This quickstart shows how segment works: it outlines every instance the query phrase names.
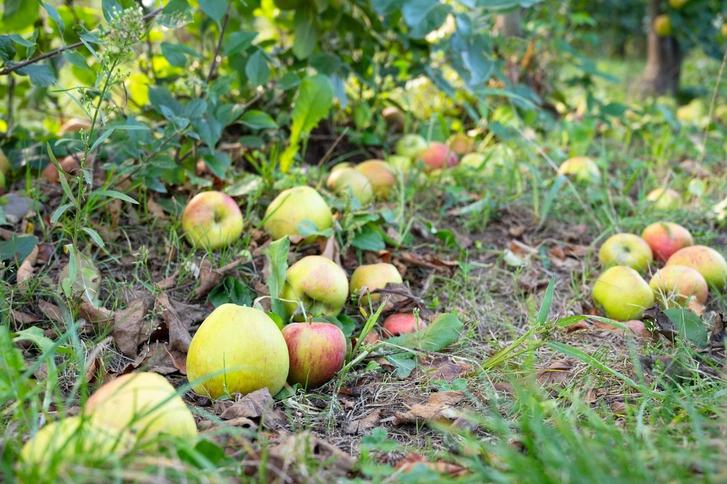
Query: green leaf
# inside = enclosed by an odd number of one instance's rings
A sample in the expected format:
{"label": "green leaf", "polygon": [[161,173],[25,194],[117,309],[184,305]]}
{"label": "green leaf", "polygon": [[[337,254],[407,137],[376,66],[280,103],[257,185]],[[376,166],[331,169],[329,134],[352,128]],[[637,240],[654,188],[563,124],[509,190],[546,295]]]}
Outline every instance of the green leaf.
{"label": "green leaf", "polygon": [[707,327],[697,315],[690,311],[679,307],[675,307],[664,310],[664,314],[668,317],[671,322],[677,326],[680,335],[699,348],[705,348],[708,337]]}
{"label": "green leaf", "polygon": [[211,18],[219,25],[226,12],[228,5],[228,0],[200,0],[199,3],[200,9],[207,15]]}
{"label": "green leaf", "polygon": [[190,119],[198,118],[204,114],[207,110],[208,105],[206,101],[202,99],[194,99],[184,106],[184,116]]}
{"label": "green leaf", "polygon": [[313,52],[315,48],[318,34],[314,22],[315,18],[313,12],[309,9],[297,9],[294,19],[294,40],[292,50],[297,59],[303,60],[309,58]]}
{"label": "green leaf", "polygon": [[203,154],[202,157],[206,165],[215,176],[221,180],[225,180],[226,171],[231,165],[231,161],[229,157],[226,153],[218,151],[213,151],[215,152]]}
{"label": "green leaf", "polygon": [[110,21],[115,14],[122,12],[123,9],[119,3],[115,0],[102,0],[102,9],[104,17],[106,21]]}
{"label": "green leaf", "polygon": [[270,71],[265,56],[261,50],[257,50],[249,59],[245,67],[245,74],[253,85],[253,86],[257,87],[267,83],[270,78]]}
{"label": "green leaf", "polygon": [[214,150],[218,142],[221,137],[223,128],[219,122],[215,119],[209,111],[204,114],[204,116],[193,119],[192,124],[196,132],[207,145],[210,150]]}
{"label": "green leaf", "polygon": [[340,314],[337,316],[331,316],[326,318],[327,321],[339,327],[347,338],[350,338],[355,330],[356,324],[354,320],[348,316],[344,314]]}
{"label": "green leaf", "polygon": [[36,46],[36,44],[34,41],[30,41],[25,39],[19,35],[17,34],[11,34],[10,37],[13,41],[15,43],[24,47],[30,48]]}
{"label": "green leaf", "polygon": [[241,123],[252,129],[275,129],[278,127],[272,117],[266,113],[258,110],[252,110],[244,113],[240,120]]}
{"label": "green leaf", "polygon": [[367,226],[364,226],[361,231],[355,235],[351,241],[351,245],[359,249],[363,250],[376,252],[385,249],[386,245],[382,235],[377,231],[372,229]]}
{"label": "green leaf", "polygon": [[333,229],[329,227],[326,229],[321,231],[314,222],[308,219],[305,219],[299,223],[297,228],[301,236],[305,237],[316,236],[330,237],[333,233]]}
{"label": "green leaf", "polygon": [[99,137],[92,145],[88,151],[93,152],[99,146],[108,138],[112,135],[114,130],[113,128],[109,128],[109,129],[103,132]]}
{"label": "green leaf", "polygon": [[54,212],[50,220],[51,224],[55,224],[65,212],[66,211],[70,208],[74,206],[74,204],[72,203],[67,203],[58,207]]}
{"label": "green leaf", "polygon": [[276,87],[284,91],[291,89],[300,85],[301,81],[301,77],[297,74],[293,72],[288,72],[280,78],[278,82]]}
{"label": "green leaf", "polygon": [[138,202],[132,198],[125,194],[114,190],[96,190],[91,193],[92,196],[105,197],[117,199],[133,204],[138,204]]}
{"label": "green leaf", "polygon": [[43,331],[39,326],[34,326],[17,332],[13,340],[14,343],[25,341],[29,341],[34,344],[45,353],[46,353],[52,350],[55,344],[53,340],[45,336]]}
{"label": "green leaf", "polygon": [[257,32],[245,31],[240,31],[229,34],[223,41],[223,55],[228,56],[242,52],[249,48],[253,40],[257,37]]}
{"label": "green leaf", "polygon": [[182,44],[177,44],[165,42],[161,42],[161,47],[162,53],[167,60],[172,66],[179,67],[186,67],[187,63],[187,55],[199,58],[199,54],[193,49],[186,45]]}
{"label": "green leaf", "polygon": [[193,16],[191,7],[186,0],[170,0],[161,13],[157,17],[157,22],[164,27],[171,29],[175,29],[193,22]]}
{"label": "green leaf", "polygon": [[281,170],[285,173],[290,169],[294,157],[298,151],[301,138],[308,135],[313,128],[317,126],[319,122],[329,114],[333,100],[333,91],[328,78],[321,74],[306,78],[301,84],[295,98],[292,116],[291,139],[290,146],[282,153],[280,161]]}
{"label": "green leaf", "polygon": [[5,35],[0,35],[0,59],[7,62],[13,59],[16,54],[16,50],[13,42],[9,36]]}
{"label": "green leaf", "polygon": [[88,227],[82,227],[81,231],[82,230],[87,233],[96,244],[97,245],[101,248],[105,247],[105,245],[100,235],[95,230]]}
{"label": "green leaf", "polygon": [[34,236],[18,236],[17,234],[13,234],[9,240],[0,241],[0,261],[14,261],[18,263],[22,262],[33,250],[40,241]]}
{"label": "green leaf", "polygon": [[397,376],[399,378],[408,378],[416,367],[416,362],[413,355],[408,353],[400,354],[386,356],[386,360],[395,367]]}
{"label": "green leaf", "polygon": [[29,77],[32,84],[39,87],[47,87],[53,84],[56,79],[54,71],[49,65],[41,64],[35,64],[33,65],[29,65],[17,70],[16,73]]}
{"label": "green leaf", "polygon": [[267,285],[270,291],[271,298],[279,298],[286,281],[286,274],[288,267],[288,254],[290,242],[287,236],[286,236],[274,242],[273,242],[263,251],[268,260],[270,269],[270,276],[267,281]]}
{"label": "green leaf", "polygon": [[423,38],[429,33],[439,28],[444,22],[452,9],[449,5],[443,4],[436,0],[408,0],[401,9],[403,18],[410,28],[409,35],[414,38]]}
{"label": "green leaf", "polygon": [[255,293],[238,279],[233,277],[227,276],[220,285],[215,288],[209,293],[208,300],[212,303],[215,308],[223,304],[230,303],[242,306],[252,306],[254,301]]}
{"label": "green leaf", "polygon": [[434,320],[432,324],[414,333],[406,334],[386,340],[387,342],[395,345],[413,349],[419,349],[427,351],[440,351],[458,340],[463,329],[463,323],[453,314],[450,313],[441,315]]}
{"label": "green leaf", "polygon": [[541,325],[546,323],[549,311],[552,304],[553,299],[554,295],[555,277],[552,277],[546,289],[545,295],[540,309],[536,318],[536,324]]}
{"label": "green leaf", "polygon": [[49,156],[51,163],[57,168],[61,185],[64,193],[75,206],[76,201],[75,197],[68,184],[67,177],[64,171],[57,160],[55,156],[49,143],[46,143],[47,152]]}
{"label": "green leaf", "polygon": [[72,50],[68,50],[63,53],[64,59],[72,65],[84,70],[91,71],[91,68],[89,67],[85,58],[80,52]]}
{"label": "green leaf", "polygon": [[53,6],[46,3],[42,3],[43,8],[45,9],[51,19],[55,22],[61,34],[65,32],[65,25],[57,9]]}
{"label": "green leaf", "polygon": [[547,345],[555,350],[565,355],[582,361],[597,369],[610,374],[620,379],[633,388],[634,388],[649,394],[648,389],[645,389],[630,378],[616,370],[615,370],[604,364],[599,360],[581,350],[560,342],[551,342]]}

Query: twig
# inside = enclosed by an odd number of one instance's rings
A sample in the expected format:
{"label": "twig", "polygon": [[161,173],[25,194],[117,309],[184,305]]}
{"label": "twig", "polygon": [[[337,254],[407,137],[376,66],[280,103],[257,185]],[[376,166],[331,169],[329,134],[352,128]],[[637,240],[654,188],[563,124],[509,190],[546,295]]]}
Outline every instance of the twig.
{"label": "twig", "polygon": [[[54,57],[66,51],[75,49],[84,45],[80,40],[79,42],[59,48],[25,61],[13,65],[5,68],[0,72],[0,76],[7,75],[13,72],[46,59]],[[164,9],[161,7],[143,16],[141,20],[150,20],[160,13]],[[108,35],[108,32],[103,32],[102,36]]]}
{"label": "twig", "polygon": [[217,60],[223,41],[224,36],[230,16],[232,4],[233,3],[229,2],[225,16],[220,31],[219,39],[214,53],[212,62],[206,81],[208,85],[211,80],[217,67]]}

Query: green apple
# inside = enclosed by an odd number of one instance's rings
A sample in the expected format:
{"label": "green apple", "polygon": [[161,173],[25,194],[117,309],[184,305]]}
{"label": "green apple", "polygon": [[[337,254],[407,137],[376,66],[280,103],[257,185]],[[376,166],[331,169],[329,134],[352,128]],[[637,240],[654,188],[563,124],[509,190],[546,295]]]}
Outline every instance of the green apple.
{"label": "green apple", "polygon": [[288,381],[291,385],[296,383],[301,385],[305,388],[316,388],[330,381],[343,366],[347,352],[347,341],[343,331],[333,324],[322,322],[304,322],[302,323],[291,323],[283,328],[282,333],[288,347],[290,366]]}
{"label": "green apple", "polygon": [[345,304],[348,294],[348,280],[345,271],[330,259],[320,256],[306,256],[289,267],[286,274],[286,283],[281,294],[289,314],[294,315],[297,320],[305,320],[299,306],[302,304],[306,315],[317,317],[334,316],[339,314]]}
{"label": "green apple", "polygon": [[374,197],[374,192],[373,187],[369,179],[363,174],[351,168],[345,168],[331,172],[326,185],[337,194],[351,194],[357,198],[362,204],[368,204]]}
{"label": "green apple", "polygon": [[706,303],[708,296],[708,284],[702,275],[694,269],[689,267],[676,265],[671,265],[663,268],[655,273],[651,279],[649,284],[655,292],[656,298],[663,307],[669,307],[669,302],[674,301],[680,305],[685,305],[692,297],[702,304]]}
{"label": "green apple", "polygon": [[396,172],[401,173],[405,175],[411,171],[412,165],[412,160],[407,157],[399,155],[388,155],[387,161]]}
{"label": "green apple", "polygon": [[702,275],[710,287],[712,287],[719,291],[723,289],[727,283],[727,262],[721,254],[712,248],[700,245],[696,245],[683,248],[674,253],[667,261],[666,266],[676,265],[690,267],[694,269]]}
{"label": "green apple", "polygon": [[185,208],[182,217],[182,229],[190,244],[197,248],[203,248],[209,250],[213,250],[229,246],[240,238],[243,230],[243,216],[237,203],[230,196],[218,191],[209,191],[200,193],[193,197]]}
{"label": "green apple", "polygon": [[409,134],[401,137],[396,144],[395,149],[395,153],[400,156],[403,156],[415,161],[422,152],[427,149],[427,143],[425,139],[419,135],[413,134]]}
{"label": "green apple", "polygon": [[610,237],[604,242],[599,251],[599,260],[604,267],[608,267],[616,265],[628,266],[639,272],[645,271],[653,260],[653,254],[650,245],[637,235],[625,233],[620,233]]}
{"label": "green apple", "polygon": [[[300,235],[299,224],[305,220],[309,220],[315,224],[318,230],[322,231],[332,227],[333,221],[330,207],[319,193],[313,188],[306,186],[296,186],[283,191],[271,202],[265,213],[264,229],[271,234],[274,241],[286,236]],[[304,239],[304,243],[311,243],[318,237],[314,235]]]}
{"label": "green apple", "polygon": [[192,338],[187,357],[187,377],[196,393],[216,398],[235,393],[247,394],[266,387],[273,396],[283,388],[288,375],[289,361],[287,346],[279,328],[269,316],[258,309],[230,304],[223,304],[214,310],[205,320]]}
{"label": "green apple", "polygon": [[596,280],[592,292],[594,303],[603,310],[607,317],[620,321],[627,321],[641,318],[645,309],[653,305],[654,301],[654,292],[647,282],[634,269],[624,266],[615,266],[608,269]]}
{"label": "green apple", "polygon": [[463,166],[470,167],[477,171],[481,170],[485,165],[487,163],[488,159],[486,155],[481,153],[470,153],[465,155],[462,159],[460,163]]}
{"label": "green apple", "polygon": [[377,198],[384,199],[388,199],[393,192],[396,182],[396,176],[391,165],[384,161],[380,160],[368,160],[356,165],[355,170],[368,178],[373,188],[374,194]]}
{"label": "green apple", "polygon": [[674,210],[680,207],[680,195],[677,191],[670,189],[657,188],[649,193],[646,198],[646,200],[652,203],[654,208],[665,211]]}
{"label": "green apple", "polygon": [[[368,294],[377,289],[383,289],[389,283],[403,283],[401,275],[398,270],[394,265],[386,263],[378,263],[374,264],[362,265],[355,269],[351,277],[350,287],[351,295],[360,296],[361,303],[367,304],[369,300],[374,301],[380,300],[381,294]],[[363,294],[364,287],[367,294]]]}
{"label": "green apple", "polygon": [[655,260],[662,262],[666,262],[674,253],[683,248],[693,245],[693,239],[691,233],[684,227],[675,223],[669,222],[658,222],[650,225],[645,228],[641,236],[650,246],[654,255]]}
{"label": "green apple", "polygon": [[123,375],[103,385],[88,399],[85,411],[94,424],[107,428],[130,432],[141,442],[145,442],[160,434],[165,434],[185,438],[197,437],[197,428],[193,415],[176,390],[164,377],[156,373],[141,372]]}
{"label": "green apple", "polygon": [[597,164],[590,158],[583,156],[577,156],[569,159],[562,163],[559,168],[559,173],[562,175],[572,175],[577,181],[585,183],[598,183],[601,178],[600,170]]}

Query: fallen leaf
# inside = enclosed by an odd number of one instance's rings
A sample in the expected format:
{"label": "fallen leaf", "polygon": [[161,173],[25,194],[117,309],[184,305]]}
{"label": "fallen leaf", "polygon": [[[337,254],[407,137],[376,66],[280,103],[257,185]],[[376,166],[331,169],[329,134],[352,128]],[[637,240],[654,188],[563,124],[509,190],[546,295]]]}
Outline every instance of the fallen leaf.
{"label": "fallen leaf", "polygon": [[186,355],[192,339],[190,333],[191,324],[188,325],[183,322],[175,308],[173,306],[166,293],[162,293],[157,296],[156,303],[157,310],[162,317],[167,327],[169,334],[169,341],[171,350],[176,350]]}
{"label": "fallen leaf", "polygon": [[156,285],[160,290],[165,291],[174,288],[176,285],[177,279],[179,275],[179,271],[175,271],[172,275],[156,283]]}
{"label": "fallen leaf", "polygon": [[510,236],[519,238],[520,237],[524,234],[527,229],[527,227],[523,225],[517,225],[519,226],[512,227],[508,229],[508,233]]}
{"label": "fallen leaf", "polygon": [[17,283],[18,289],[21,294],[26,294],[28,289],[28,284],[34,275],[34,266],[37,260],[39,252],[39,247],[36,245],[31,252],[20,265],[17,272]]}
{"label": "fallen leaf", "polygon": [[145,319],[147,315],[154,305],[154,297],[148,296],[131,301],[126,309],[115,312],[115,322],[113,332],[114,339],[121,352],[128,357],[133,358],[137,357],[139,345],[148,339],[153,330],[153,323]]}
{"label": "fallen leaf", "polygon": [[228,420],[239,418],[249,418],[254,419],[262,417],[268,411],[273,407],[274,401],[268,389],[263,388],[244,396],[239,400],[235,402],[219,402],[216,406],[216,410],[219,414],[221,419]]}
{"label": "fallen leaf", "polygon": [[163,209],[153,198],[149,197],[147,201],[147,209],[151,217],[155,219],[163,221],[167,219],[166,214]]}
{"label": "fallen leaf", "polygon": [[418,465],[422,465],[430,470],[440,474],[445,474],[452,477],[459,477],[465,475],[468,471],[465,467],[440,460],[434,462],[430,462],[424,457],[416,453],[412,453],[397,463],[395,467],[396,470],[406,473],[410,472]]}
{"label": "fallen leaf", "polygon": [[565,328],[566,333],[569,333],[581,330],[585,330],[589,329],[589,325],[588,324],[585,320],[582,320],[578,322],[567,326]]}
{"label": "fallen leaf", "polygon": [[562,359],[564,360],[559,360],[553,363],[546,368],[538,371],[536,379],[540,384],[545,386],[561,384],[570,376],[570,372],[575,366],[573,361],[568,359]]}
{"label": "fallen leaf", "polygon": [[41,319],[32,314],[24,313],[13,309],[11,313],[15,323],[22,324],[29,324],[37,322]]}
{"label": "fallen leaf", "polygon": [[453,421],[459,416],[459,412],[452,407],[464,399],[464,393],[460,391],[445,391],[432,394],[426,403],[413,405],[408,412],[395,412],[394,424],[398,425],[411,423],[418,424],[422,422],[439,421]]}
{"label": "fallen leaf", "polygon": [[451,383],[455,379],[460,378],[472,371],[472,367],[462,362],[456,362],[448,357],[439,357],[432,360],[422,360],[417,367],[417,371],[434,380],[443,380]]}
{"label": "fallen leaf", "polygon": [[380,425],[381,415],[382,409],[376,409],[364,417],[353,420],[347,423],[344,428],[344,433],[349,434],[360,434],[372,429]]}
{"label": "fallen leaf", "polygon": [[39,309],[52,321],[58,323],[62,323],[63,319],[62,313],[59,307],[55,305],[44,300],[40,300],[38,303]]}
{"label": "fallen leaf", "polygon": [[114,316],[113,312],[102,307],[95,306],[89,302],[84,300],[79,309],[79,316],[88,322],[93,324],[96,329],[102,332],[109,328],[113,327],[114,323]]}
{"label": "fallen leaf", "polygon": [[119,219],[122,212],[122,202],[119,198],[115,198],[107,205],[112,228],[118,226]]}
{"label": "fallen leaf", "polygon": [[244,259],[240,258],[218,269],[213,269],[210,261],[206,259],[201,263],[199,273],[199,284],[195,292],[195,296],[199,298],[207,295],[209,292],[220,284],[225,276],[230,275],[234,272]]}
{"label": "fallen leaf", "polygon": [[325,245],[321,253],[321,256],[331,260],[337,264],[337,265],[341,266],[340,248],[337,241],[335,236],[333,235],[326,239]]}

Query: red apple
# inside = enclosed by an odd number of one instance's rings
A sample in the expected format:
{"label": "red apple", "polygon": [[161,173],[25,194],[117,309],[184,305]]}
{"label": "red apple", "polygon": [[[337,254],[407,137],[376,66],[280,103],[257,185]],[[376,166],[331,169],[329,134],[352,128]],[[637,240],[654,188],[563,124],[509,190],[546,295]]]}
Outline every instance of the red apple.
{"label": "red apple", "polygon": [[693,246],[693,239],[691,233],[684,227],[675,223],[669,222],[659,222],[650,225],[643,230],[642,237],[649,245],[653,252],[655,260],[662,262],[666,262],[672,254],[685,247]]}
{"label": "red apple", "polygon": [[236,241],[241,236],[243,229],[243,216],[236,202],[229,195],[216,191],[210,191],[197,194],[192,198],[185,208],[182,217],[182,229],[189,242],[195,247],[201,247],[208,250],[212,250],[228,246]]}
{"label": "red apple", "polygon": [[669,301],[674,299],[678,304],[683,305],[692,297],[702,304],[706,303],[708,295],[708,284],[702,275],[694,269],[690,267],[674,265],[669,265],[656,272],[652,278],[649,284],[652,288],[658,301],[665,307],[669,307]]}
{"label": "red apple", "polygon": [[368,178],[373,189],[374,195],[378,198],[386,199],[390,196],[396,184],[396,176],[393,167],[386,162],[381,160],[368,160],[354,167],[356,171]]}
{"label": "red apple", "polygon": [[653,260],[653,254],[650,246],[642,239],[637,235],[625,233],[620,233],[610,237],[604,242],[599,251],[599,260],[605,267],[609,267],[617,265],[627,266],[640,272],[645,271]]}
{"label": "red apple", "polygon": [[426,150],[419,154],[418,159],[422,160],[427,171],[429,171],[456,166],[459,162],[457,155],[450,147],[443,143],[437,142],[431,142]]}
{"label": "red apple", "polygon": [[412,313],[399,313],[390,315],[386,318],[383,324],[384,333],[393,336],[415,332],[426,327],[426,323],[419,319]]}
{"label": "red apple", "polygon": [[666,267],[675,265],[691,267],[701,274],[709,285],[720,291],[724,288],[727,282],[727,262],[721,254],[713,249],[705,246],[697,245],[680,249],[667,260]]}
{"label": "red apple", "polygon": [[287,381],[291,384],[300,384],[307,388],[316,388],[330,381],[343,366],[347,351],[347,343],[346,338],[341,329],[332,324],[323,322],[305,322],[303,323],[291,323],[283,328],[282,333],[288,347],[290,368]]}

